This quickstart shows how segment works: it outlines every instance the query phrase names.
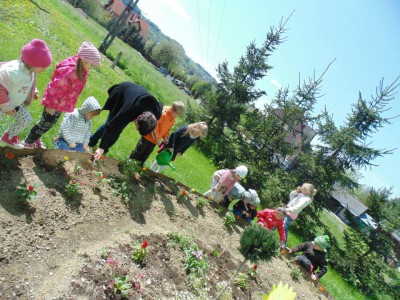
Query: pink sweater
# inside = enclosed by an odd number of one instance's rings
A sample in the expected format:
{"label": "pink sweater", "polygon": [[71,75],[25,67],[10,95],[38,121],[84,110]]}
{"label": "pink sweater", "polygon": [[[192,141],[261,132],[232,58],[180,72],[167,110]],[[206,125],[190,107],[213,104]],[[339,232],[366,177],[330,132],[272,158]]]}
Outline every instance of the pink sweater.
{"label": "pink sweater", "polygon": [[87,75],[87,71],[83,69],[83,81],[80,80],[76,72],[76,68],[78,57],[76,56],[72,56],[59,63],[56,67],[51,80],[49,84],[48,84],[41,103],[47,108],[51,108],[61,112],[71,112],[74,110],[78,98],[86,84]]}

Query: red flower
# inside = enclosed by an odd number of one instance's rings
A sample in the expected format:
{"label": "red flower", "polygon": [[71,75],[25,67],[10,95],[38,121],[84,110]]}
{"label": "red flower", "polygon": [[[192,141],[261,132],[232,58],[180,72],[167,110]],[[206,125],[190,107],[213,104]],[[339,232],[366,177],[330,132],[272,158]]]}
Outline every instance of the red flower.
{"label": "red flower", "polygon": [[255,265],[251,268],[254,270],[257,270],[257,265]]}
{"label": "red flower", "polygon": [[30,192],[34,191],[34,186],[30,185],[28,188],[28,189]]}
{"label": "red flower", "polygon": [[105,179],[106,177],[104,174],[102,177],[101,175],[101,179]]}
{"label": "red flower", "polygon": [[186,190],[184,189],[182,190],[180,195],[182,196],[186,195]]}
{"label": "red flower", "polygon": [[106,156],[102,155],[101,154],[100,159],[104,159],[105,157]]}
{"label": "red flower", "polygon": [[7,153],[6,155],[5,153],[5,157],[8,159],[12,159],[15,158],[15,155],[11,153]]}
{"label": "red flower", "polygon": [[146,241],[142,243],[141,248],[145,249],[145,247],[146,249],[148,245],[148,241]]}

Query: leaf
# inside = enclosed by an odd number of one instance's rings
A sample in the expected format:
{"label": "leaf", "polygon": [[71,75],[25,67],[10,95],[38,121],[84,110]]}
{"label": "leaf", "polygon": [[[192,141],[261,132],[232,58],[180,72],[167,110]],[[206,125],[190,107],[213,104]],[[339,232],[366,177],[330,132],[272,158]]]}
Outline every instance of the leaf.
{"label": "leaf", "polygon": [[233,210],[233,206],[241,200],[239,199],[236,199],[232,200],[228,207],[228,210]]}

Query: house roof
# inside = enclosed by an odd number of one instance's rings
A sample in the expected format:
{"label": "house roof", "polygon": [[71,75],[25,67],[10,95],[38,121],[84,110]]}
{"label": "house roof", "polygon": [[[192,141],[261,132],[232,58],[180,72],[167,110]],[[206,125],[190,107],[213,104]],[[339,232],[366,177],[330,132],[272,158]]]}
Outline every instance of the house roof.
{"label": "house roof", "polygon": [[342,206],[346,208],[356,216],[359,216],[368,210],[368,207],[362,202],[343,188],[336,188],[331,192],[331,196],[339,202],[340,202]]}
{"label": "house roof", "polygon": [[376,229],[380,226],[379,225],[371,216],[366,213],[364,213],[359,216],[360,220],[368,226],[374,229]]}

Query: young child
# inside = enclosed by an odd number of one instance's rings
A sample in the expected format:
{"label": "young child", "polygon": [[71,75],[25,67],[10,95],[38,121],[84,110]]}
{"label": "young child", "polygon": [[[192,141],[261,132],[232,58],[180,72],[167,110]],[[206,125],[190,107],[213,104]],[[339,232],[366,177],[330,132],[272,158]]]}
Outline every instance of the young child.
{"label": "young child", "polygon": [[[161,144],[159,152],[166,148],[168,151],[173,152],[173,156],[171,160],[174,161],[177,156],[181,156],[194,142],[198,140],[202,137],[206,136],[208,128],[206,122],[198,122],[184,126],[173,132],[170,136],[167,144],[163,143]],[[167,166],[159,166],[156,160],[151,167],[152,170],[160,173]]]}
{"label": "young child", "polygon": [[32,118],[27,109],[33,98],[38,99],[38,93],[36,89],[36,74],[40,73],[50,66],[52,61],[51,52],[44,41],[38,39],[34,39],[22,47],[21,54],[19,59],[3,63],[0,63],[0,121],[4,114],[14,117],[15,121],[8,130],[5,131],[1,138],[1,142],[8,146],[17,149],[21,149],[25,147],[19,140],[18,134],[26,128],[32,120]]}
{"label": "young child", "polygon": [[212,200],[218,203],[222,201],[223,197],[227,195],[233,188],[236,182],[237,182],[244,178],[248,174],[248,170],[246,166],[241,165],[233,169],[222,169],[214,172],[212,178],[211,189],[203,194],[206,197],[212,197]]}
{"label": "young child", "polygon": [[264,226],[266,229],[271,230],[277,227],[280,238],[280,242],[282,248],[283,247],[286,240],[286,238],[285,231],[283,227],[283,220],[286,214],[286,212],[285,208],[281,207],[280,207],[275,210],[269,209],[267,208],[257,213],[258,223],[260,225]]}
{"label": "young child", "polygon": [[87,76],[90,69],[94,66],[100,65],[101,61],[101,57],[99,52],[93,44],[89,42],[83,42],[79,49],[77,55],[68,58],[61,62],[57,65],[49,84],[48,84],[41,103],[44,107],[41,119],[30,131],[24,142],[26,147],[33,148],[45,148],[40,140],[41,136],[53,127],[61,116],[62,112],[73,112],[78,98],[86,84]]}
{"label": "young child", "polygon": [[[313,241],[309,241],[305,243],[299,245],[291,249],[287,247],[288,253],[295,253],[300,251],[304,251],[302,255],[296,257],[296,262],[307,270],[311,275],[311,280],[315,281],[321,278],[327,271],[326,249],[330,246],[330,241],[329,236],[325,235],[323,236],[317,236]],[[318,273],[313,273],[318,269],[319,269]]]}
{"label": "young child", "polygon": [[236,182],[233,188],[228,195],[224,197],[223,205],[228,208],[232,200],[238,199],[240,200],[233,207],[233,213],[238,216],[242,217],[245,221],[251,222],[257,215],[257,208],[260,204],[260,200],[256,191],[252,189],[246,190],[243,186]]}
{"label": "young child", "polygon": [[[286,239],[287,241],[288,234],[288,230],[289,226],[298,216],[301,211],[305,208],[312,203],[313,198],[317,192],[313,185],[309,183],[303,183],[303,185],[298,187],[290,193],[290,200],[286,207],[287,214],[284,220],[284,227],[286,235]],[[286,245],[286,240],[285,244]]]}
{"label": "young child", "polygon": [[136,160],[140,162],[142,166],[149,156],[153,150],[156,144],[161,146],[161,143],[168,144],[168,139],[170,130],[174,124],[176,118],[182,116],[184,113],[184,105],[181,101],[173,102],[173,105],[168,107],[164,107],[163,113],[157,123],[156,127],[152,132],[145,135],[141,137],[136,146],[130,157],[132,159]]}
{"label": "young child", "polygon": [[66,113],[62,121],[58,139],[56,140],[55,145],[57,149],[69,150],[73,151],[82,152],[90,152],[88,145],[91,133],[91,119],[101,113],[101,107],[97,100],[93,97],[88,97],[84,102],[81,108],[75,110],[71,113]]}

